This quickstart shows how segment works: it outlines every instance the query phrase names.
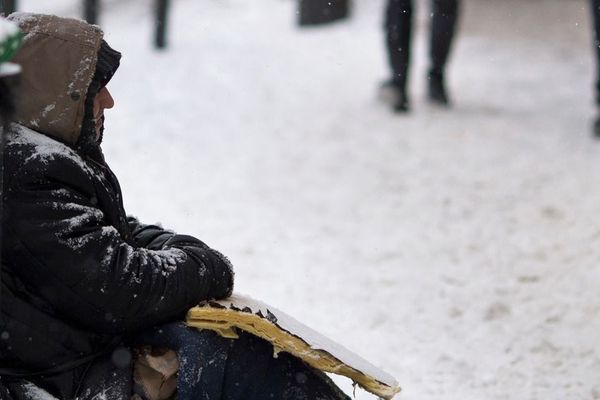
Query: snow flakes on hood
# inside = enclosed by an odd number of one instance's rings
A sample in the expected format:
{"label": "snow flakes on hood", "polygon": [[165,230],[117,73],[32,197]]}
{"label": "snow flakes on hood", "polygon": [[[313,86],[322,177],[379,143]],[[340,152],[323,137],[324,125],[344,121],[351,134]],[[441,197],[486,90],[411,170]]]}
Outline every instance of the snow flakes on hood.
{"label": "snow flakes on hood", "polygon": [[19,25],[33,22],[37,21],[36,14],[25,12],[19,12],[11,15],[11,20]]}
{"label": "snow flakes on hood", "polygon": [[45,107],[42,113],[42,116],[45,117],[48,113],[56,108],[56,102]]}
{"label": "snow flakes on hood", "polygon": [[76,82],[83,78],[89,70],[91,66],[96,61],[92,57],[88,56],[81,59],[78,67],[74,74],[75,80],[68,85],[68,91],[70,92],[75,89]]}

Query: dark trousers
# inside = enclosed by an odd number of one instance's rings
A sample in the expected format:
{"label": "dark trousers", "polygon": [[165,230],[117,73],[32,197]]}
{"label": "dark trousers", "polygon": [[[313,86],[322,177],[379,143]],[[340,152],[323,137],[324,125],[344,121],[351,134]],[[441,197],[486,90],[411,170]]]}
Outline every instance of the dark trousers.
{"label": "dark trousers", "polygon": [[326,400],[350,400],[325,374],[308,366],[298,359],[286,353],[279,353],[277,357],[273,357],[273,345],[252,335],[239,331],[239,339],[226,339],[209,330],[199,330],[187,327],[180,323],[174,323],[152,329],[139,338],[140,343],[169,348],[177,352],[181,370],[178,374],[178,400],[264,400],[268,399],[295,400],[313,399]]}
{"label": "dark trousers", "polygon": [[[390,65],[392,70],[394,83],[404,88],[407,80],[409,67],[412,30],[413,0],[388,0],[385,23],[387,51]],[[453,40],[458,14],[458,0],[431,0],[432,14],[431,20],[430,51],[430,74],[443,75]],[[600,0],[592,1],[600,3]]]}
{"label": "dark trousers", "polygon": [[596,103],[600,106],[600,0],[591,0],[591,7],[594,29],[593,36],[594,40],[593,41],[595,49],[596,57],[596,84],[595,89]]}

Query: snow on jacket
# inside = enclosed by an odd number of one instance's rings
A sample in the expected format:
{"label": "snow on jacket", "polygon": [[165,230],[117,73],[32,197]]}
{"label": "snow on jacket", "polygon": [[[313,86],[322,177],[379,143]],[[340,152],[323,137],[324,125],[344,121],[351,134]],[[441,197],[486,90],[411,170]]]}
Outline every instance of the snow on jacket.
{"label": "snow on jacket", "polygon": [[85,371],[94,371],[100,364],[116,369],[109,361],[113,351],[143,330],[155,325],[181,318],[190,307],[205,299],[226,297],[232,292],[233,272],[227,259],[192,236],[178,235],[155,226],[142,224],[126,216],[117,179],[104,161],[99,148],[91,149],[80,146],[87,91],[93,75],[102,33],[99,28],[77,20],[40,15],[17,13],[9,17],[18,23],[25,36],[23,46],[15,58],[24,70],[19,92],[17,122],[6,137],[3,201],[2,289],[0,331],[0,373],[3,383],[26,379],[65,400],[91,391]]}

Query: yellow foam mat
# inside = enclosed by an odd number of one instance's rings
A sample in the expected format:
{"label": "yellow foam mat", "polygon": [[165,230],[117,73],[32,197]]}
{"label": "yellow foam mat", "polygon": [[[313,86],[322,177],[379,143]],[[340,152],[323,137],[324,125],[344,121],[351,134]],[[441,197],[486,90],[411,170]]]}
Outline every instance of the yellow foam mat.
{"label": "yellow foam mat", "polygon": [[299,358],[316,369],[345,376],[349,378],[366,390],[384,399],[390,399],[401,390],[397,384],[386,384],[363,372],[341,361],[326,350],[312,348],[304,339],[287,331],[273,322],[277,318],[268,318],[247,308],[243,310],[223,306],[223,302],[210,302],[190,309],[187,315],[187,325],[194,327],[213,330],[227,338],[237,338],[234,328],[238,328],[257,336],[272,343],[274,347],[275,355],[280,351],[287,352]]}

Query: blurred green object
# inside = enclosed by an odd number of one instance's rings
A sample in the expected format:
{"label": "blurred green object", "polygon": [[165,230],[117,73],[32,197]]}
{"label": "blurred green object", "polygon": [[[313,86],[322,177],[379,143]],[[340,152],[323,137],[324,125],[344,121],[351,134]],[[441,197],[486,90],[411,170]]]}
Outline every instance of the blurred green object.
{"label": "blurred green object", "polygon": [[319,25],[328,23],[347,18],[350,14],[350,9],[351,7],[350,0],[299,0],[299,18],[298,22],[300,26]]}
{"label": "blurred green object", "polygon": [[19,48],[23,39],[23,36],[21,32],[15,24],[2,18],[0,21],[0,77],[3,77],[18,74],[21,68],[17,65],[9,62]]}

